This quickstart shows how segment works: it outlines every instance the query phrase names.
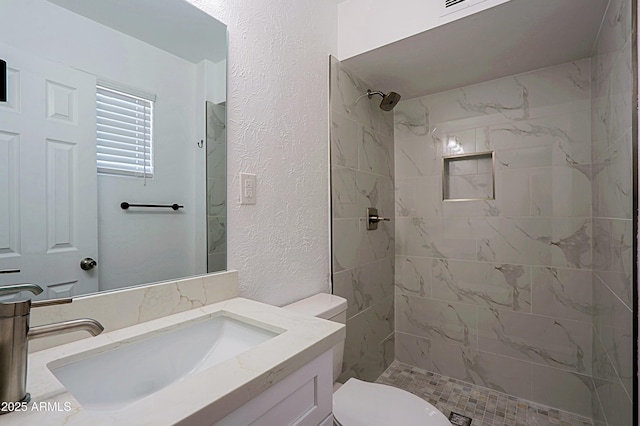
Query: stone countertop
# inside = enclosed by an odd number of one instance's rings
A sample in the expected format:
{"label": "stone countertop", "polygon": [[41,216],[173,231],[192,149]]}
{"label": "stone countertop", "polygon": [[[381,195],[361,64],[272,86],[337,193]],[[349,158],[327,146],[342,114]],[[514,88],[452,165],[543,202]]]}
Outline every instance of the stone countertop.
{"label": "stone countertop", "polygon": [[[3,426],[31,424],[62,425],[168,425],[180,423],[196,412],[206,412],[213,424],[273,385],[331,348],[345,337],[344,325],[303,315],[280,308],[241,298],[235,298],[221,302],[136,325],[30,354],[29,361],[27,391],[33,396],[25,411],[1,415],[0,422]],[[228,360],[196,374],[191,375],[121,409],[112,411],[86,411],[47,368],[47,364],[55,360],[131,339],[188,321],[221,313],[272,330],[286,330],[277,336]]]}

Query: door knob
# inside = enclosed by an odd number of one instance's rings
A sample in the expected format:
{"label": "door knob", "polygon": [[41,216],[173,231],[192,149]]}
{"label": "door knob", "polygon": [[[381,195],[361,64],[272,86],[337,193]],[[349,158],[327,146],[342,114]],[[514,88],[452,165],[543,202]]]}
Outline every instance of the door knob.
{"label": "door knob", "polygon": [[97,262],[94,259],[90,258],[85,258],[81,260],[80,265],[81,269],[84,270],[90,270],[97,266]]}

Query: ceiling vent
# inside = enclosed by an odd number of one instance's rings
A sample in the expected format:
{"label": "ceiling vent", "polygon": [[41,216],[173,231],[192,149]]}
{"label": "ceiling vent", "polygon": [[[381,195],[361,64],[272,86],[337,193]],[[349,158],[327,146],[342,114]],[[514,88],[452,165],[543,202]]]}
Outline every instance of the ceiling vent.
{"label": "ceiling vent", "polygon": [[468,0],[445,0],[445,8],[448,8]]}
{"label": "ceiling vent", "polygon": [[[444,0],[443,4],[444,6],[442,10],[441,17],[469,8],[476,5],[480,3],[486,2],[488,0]],[[502,0],[501,2],[498,0],[491,3],[495,6],[496,1],[498,4],[506,2],[511,0]]]}

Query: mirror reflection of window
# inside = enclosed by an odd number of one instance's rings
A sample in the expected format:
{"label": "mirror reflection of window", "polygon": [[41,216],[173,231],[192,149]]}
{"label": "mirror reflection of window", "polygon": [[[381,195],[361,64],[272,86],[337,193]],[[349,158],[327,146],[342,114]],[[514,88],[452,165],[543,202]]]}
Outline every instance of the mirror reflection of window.
{"label": "mirror reflection of window", "polygon": [[148,178],[153,177],[153,108],[155,97],[140,97],[124,91],[110,88],[99,84],[96,91],[97,145],[97,169],[99,173]]}
{"label": "mirror reflection of window", "polygon": [[[0,58],[7,61],[7,102],[0,103],[0,115],[14,121],[0,129],[0,168],[8,161],[11,183],[18,191],[0,192],[0,218],[10,216],[10,220],[0,221],[0,235],[10,235],[10,256],[0,256],[0,269],[18,269],[22,272],[0,277],[0,285],[30,281],[48,289],[35,299],[59,298],[177,279],[207,273],[208,261],[217,270],[226,268],[226,182],[218,181],[211,205],[207,192],[207,175],[216,165],[226,166],[226,150],[220,138],[220,148],[210,155],[205,146],[205,101],[223,105],[226,101],[227,39],[226,26],[184,0],[147,1],[143,0],[94,1],[72,0],[3,1],[0,16]],[[121,203],[183,206],[179,209],[120,209]],[[93,258],[98,265],[89,272],[79,268],[83,258]],[[212,225],[211,239],[206,239],[208,222]],[[166,33],[166,22],[171,22],[171,35]],[[208,220],[207,206],[215,219]],[[210,240],[216,248],[207,247]]]}

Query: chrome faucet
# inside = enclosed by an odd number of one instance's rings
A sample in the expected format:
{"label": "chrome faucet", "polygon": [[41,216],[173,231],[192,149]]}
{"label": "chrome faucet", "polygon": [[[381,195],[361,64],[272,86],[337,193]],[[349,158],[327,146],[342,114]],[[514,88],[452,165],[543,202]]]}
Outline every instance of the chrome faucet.
{"label": "chrome faucet", "polygon": [[26,283],[21,284],[9,285],[0,287],[0,296],[17,293],[23,291],[29,291],[36,295],[38,295],[44,291],[40,286],[34,284]]}
{"label": "chrome faucet", "polygon": [[[30,395],[26,391],[27,366],[28,354],[28,339],[44,337],[65,332],[84,330],[95,336],[102,332],[104,328],[100,323],[92,319],[79,319],[33,327],[28,327],[31,307],[51,306],[59,304],[72,303],[72,298],[33,302],[29,300],[14,302],[0,302],[0,403],[21,402],[30,402]],[[17,284],[0,287],[0,296],[25,291],[30,291],[36,295],[42,293],[43,289],[39,286],[34,284]],[[0,410],[0,415],[8,412]]]}

